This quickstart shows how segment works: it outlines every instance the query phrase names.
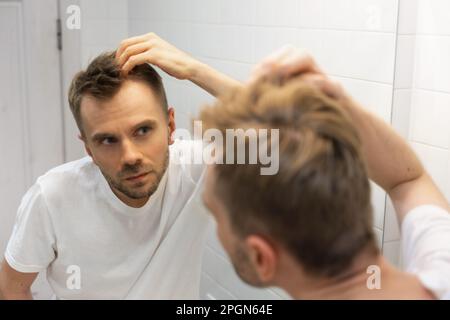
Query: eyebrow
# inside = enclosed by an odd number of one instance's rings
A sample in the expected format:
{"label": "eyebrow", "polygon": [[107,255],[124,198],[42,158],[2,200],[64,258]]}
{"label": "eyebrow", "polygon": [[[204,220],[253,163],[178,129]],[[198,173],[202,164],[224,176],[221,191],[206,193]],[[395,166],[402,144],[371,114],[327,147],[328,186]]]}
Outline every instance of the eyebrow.
{"label": "eyebrow", "polygon": [[[152,119],[148,119],[138,123],[133,126],[132,131],[134,131],[139,128],[147,126],[150,127],[156,126],[157,122],[156,120]],[[94,141],[100,141],[106,138],[112,137],[116,136],[114,134],[105,132],[99,132],[92,135],[91,139]]]}

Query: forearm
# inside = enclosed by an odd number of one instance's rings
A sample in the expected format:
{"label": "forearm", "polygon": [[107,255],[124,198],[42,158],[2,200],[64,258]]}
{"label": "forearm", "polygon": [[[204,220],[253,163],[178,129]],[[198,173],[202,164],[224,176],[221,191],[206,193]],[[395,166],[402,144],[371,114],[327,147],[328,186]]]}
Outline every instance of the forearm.
{"label": "forearm", "polygon": [[32,300],[33,298],[30,290],[24,290],[22,287],[21,289],[17,283],[15,288],[5,285],[6,280],[1,277],[0,278],[0,300]]}
{"label": "forearm", "polygon": [[425,173],[422,164],[406,141],[395,132],[391,126],[373,114],[366,110],[352,99],[347,96],[344,100],[344,104],[351,118],[359,133],[362,143],[362,147],[363,155],[367,164],[369,177],[386,191],[389,192],[399,185],[419,178]]}
{"label": "forearm", "polygon": [[17,271],[10,267],[8,263],[4,260],[1,264],[0,271],[0,299],[17,300],[33,300],[30,288],[32,284],[37,277],[38,273],[22,273]]}
{"label": "forearm", "polygon": [[236,87],[242,86],[241,83],[222,73],[205,64],[199,62],[194,66],[192,68],[192,75],[190,80],[197,85],[205,90],[212,95],[216,97],[220,96]]}
{"label": "forearm", "polygon": [[34,300],[30,291],[27,292],[11,293],[0,293],[0,300]]}

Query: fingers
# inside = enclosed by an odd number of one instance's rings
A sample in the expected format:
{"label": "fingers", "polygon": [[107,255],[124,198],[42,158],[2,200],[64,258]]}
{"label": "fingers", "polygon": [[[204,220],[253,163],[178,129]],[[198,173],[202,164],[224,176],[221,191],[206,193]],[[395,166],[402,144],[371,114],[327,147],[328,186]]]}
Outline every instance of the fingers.
{"label": "fingers", "polygon": [[255,68],[252,74],[251,83],[263,77],[268,76],[278,77],[284,79],[295,78],[296,81],[301,81],[310,85],[316,88],[331,98],[339,100],[345,96],[344,90],[339,83],[331,79],[323,72],[319,68],[310,54],[306,52],[297,49],[293,50],[288,47],[288,50],[284,49],[275,53],[264,60],[264,63],[262,63]]}
{"label": "fingers", "polygon": [[309,73],[317,73],[321,74],[322,73],[319,69],[314,60],[310,54],[304,51],[299,51],[297,52],[293,52],[284,59],[280,64],[279,71],[283,77],[289,77],[294,76],[298,74]]}
{"label": "fingers", "polygon": [[[156,34],[152,33],[142,35],[138,36],[129,38],[122,41],[119,47],[116,51],[116,59],[121,67],[133,56],[144,52],[149,50],[156,45],[157,41],[162,41]],[[127,74],[131,69],[125,70]]]}
{"label": "fingers", "polygon": [[284,78],[289,78],[301,74],[310,72],[313,73],[322,73],[322,72],[310,54],[303,50],[294,47],[290,45],[287,45],[276,51],[261,61],[261,63],[254,68],[250,78],[250,83],[254,82],[259,79],[270,74]]}
{"label": "fingers", "polygon": [[323,74],[311,73],[307,73],[296,77],[298,80],[308,84],[318,89],[326,95],[334,99],[339,100],[343,97],[343,90],[339,83],[329,78]]}
{"label": "fingers", "polygon": [[145,52],[135,55],[131,56],[125,63],[122,67],[122,70],[123,74],[127,75],[135,66],[146,63],[155,64],[156,66],[156,60],[157,56],[154,52],[146,51]]}
{"label": "fingers", "polygon": [[130,46],[139,43],[144,42],[148,39],[148,35],[146,34],[144,35],[138,36],[129,38],[124,40],[121,42],[119,47],[116,51],[116,59],[120,57],[125,50]]}
{"label": "fingers", "polygon": [[290,56],[294,52],[298,50],[298,49],[291,45],[285,45],[271,54],[269,55],[261,61],[261,64],[271,65],[277,62],[285,60],[286,57]]}
{"label": "fingers", "polygon": [[121,67],[126,63],[129,58],[133,56],[149,50],[151,49],[152,45],[151,41],[147,41],[143,42],[140,42],[129,46],[124,50],[122,52],[120,56],[116,57],[119,66]]}
{"label": "fingers", "polygon": [[276,71],[278,68],[279,63],[283,61],[287,55],[289,55],[292,48],[290,45],[281,48],[266,57],[258,64],[253,68],[249,81],[251,83],[255,82],[259,79],[263,77]]}
{"label": "fingers", "polygon": [[148,34],[127,39],[122,42],[116,53],[116,59],[118,64],[121,69],[121,73],[125,76],[137,65],[147,63],[157,66],[170,75],[180,79],[187,79],[192,76],[192,68],[196,65],[196,61],[188,55],[162,39],[152,32]]}

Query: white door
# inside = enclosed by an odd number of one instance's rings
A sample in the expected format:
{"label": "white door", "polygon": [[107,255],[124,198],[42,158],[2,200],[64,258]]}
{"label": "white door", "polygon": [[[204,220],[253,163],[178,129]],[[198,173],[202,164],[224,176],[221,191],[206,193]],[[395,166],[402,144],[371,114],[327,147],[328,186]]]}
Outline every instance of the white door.
{"label": "white door", "polygon": [[16,214],[21,198],[38,177],[54,166],[63,163],[63,127],[61,103],[60,57],[57,42],[57,27],[58,9],[57,0],[35,0],[6,1],[0,0],[0,150],[0,249],[2,256],[13,227]]}

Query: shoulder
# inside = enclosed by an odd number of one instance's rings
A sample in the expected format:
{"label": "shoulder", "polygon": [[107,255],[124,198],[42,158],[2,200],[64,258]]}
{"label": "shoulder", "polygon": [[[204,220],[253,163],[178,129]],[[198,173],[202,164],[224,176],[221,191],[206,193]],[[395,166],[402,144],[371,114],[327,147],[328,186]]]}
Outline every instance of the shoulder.
{"label": "shoulder", "polygon": [[76,189],[87,183],[94,181],[95,174],[98,169],[90,157],[84,157],[84,158],[66,163],[51,169],[38,178],[35,185],[39,188],[45,197],[50,197],[61,194],[66,194],[68,191]]}
{"label": "shoulder", "polygon": [[417,275],[423,284],[435,294],[438,298],[442,298],[450,294],[450,213],[443,208],[433,205],[422,205],[411,210],[405,217],[402,224],[402,253],[403,263],[405,270]]}
{"label": "shoulder", "polygon": [[450,213],[446,210],[438,206],[434,205],[422,205],[413,209],[407,213],[403,221],[401,226],[402,232],[417,231],[421,230],[425,231],[431,226],[441,226],[446,229],[446,228],[450,228]]}
{"label": "shoulder", "polygon": [[421,205],[408,212],[403,221],[401,227],[402,248],[404,261],[407,265],[410,263],[418,262],[433,256],[445,254],[450,264],[450,213],[443,208],[433,205]]}

